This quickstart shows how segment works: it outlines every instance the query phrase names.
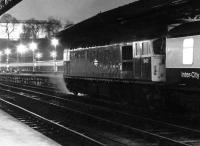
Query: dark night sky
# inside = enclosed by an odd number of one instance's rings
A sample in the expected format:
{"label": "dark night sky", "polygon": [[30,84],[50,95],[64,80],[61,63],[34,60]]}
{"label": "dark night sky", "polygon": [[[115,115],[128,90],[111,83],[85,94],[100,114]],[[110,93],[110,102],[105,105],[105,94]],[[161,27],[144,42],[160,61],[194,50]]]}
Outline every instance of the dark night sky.
{"label": "dark night sky", "polygon": [[23,0],[23,1],[7,12],[14,16],[19,20],[24,20],[28,19],[33,18],[40,20],[42,20],[46,19],[51,16],[61,20],[63,23],[67,20],[73,21],[75,23],[79,22],[97,14],[97,13],[105,11],[114,8],[130,3],[135,1],[137,0]]}

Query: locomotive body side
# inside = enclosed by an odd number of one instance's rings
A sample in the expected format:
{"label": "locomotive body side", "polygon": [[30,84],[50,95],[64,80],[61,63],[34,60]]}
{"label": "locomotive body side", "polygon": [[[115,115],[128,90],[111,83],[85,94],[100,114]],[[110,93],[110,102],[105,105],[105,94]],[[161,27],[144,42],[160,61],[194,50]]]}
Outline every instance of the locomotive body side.
{"label": "locomotive body side", "polygon": [[137,80],[158,82],[165,81],[165,55],[155,51],[154,47],[157,47],[157,50],[161,48],[161,46],[153,46],[153,40],[149,41],[143,41],[130,43],[113,45],[97,47],[88,48],[84,48],[67,51],[64,52],[70,52],[70,59],[68,59],[64,66],[65,70],[64,74],[73,77],[89,78],[106,79],[130,80],[132,81]]}
{"label": "locomotive body side", "polygon": [[120,60],[120,50],[119,45],[112,45],[114,46],[102,47],[98,47],[86,49],[74,50],[70,51],[70,76],[82,77],[83,78],[99,78],[103,79],[114,78],[120,78],[120,65],[121,67]]}

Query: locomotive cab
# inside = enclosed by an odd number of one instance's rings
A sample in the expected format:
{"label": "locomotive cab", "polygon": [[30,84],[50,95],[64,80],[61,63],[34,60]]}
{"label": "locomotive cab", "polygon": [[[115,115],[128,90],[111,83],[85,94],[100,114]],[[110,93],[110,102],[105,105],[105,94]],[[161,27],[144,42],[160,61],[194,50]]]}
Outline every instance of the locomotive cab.
{"label": "locomotive cab", "polygon": [[165,81],[165,62],[164,47],[165,43],[163,43],[163,39],[157,39],[159,40],[154,40],[142,41],[134,42],[130,44],[126,45],[122,45],[121,49],[122,59],[122,68],[123,74],[129,74],[129,78],[132,78],[136,80],[151,81],[159,82],[161,81]]}
{"label": "locomotive cab", "polygon": [[64,66],[63,71],[64,69],[64,75],[69,75],[70,71],[70,50],[69,49],[65,49],[63,55],[63,68]]}

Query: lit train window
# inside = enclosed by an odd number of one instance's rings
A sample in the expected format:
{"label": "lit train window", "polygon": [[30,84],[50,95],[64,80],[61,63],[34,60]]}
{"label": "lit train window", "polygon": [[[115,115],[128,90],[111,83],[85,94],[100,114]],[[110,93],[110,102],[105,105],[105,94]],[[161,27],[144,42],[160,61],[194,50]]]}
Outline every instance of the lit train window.
{"label": "lit train window", "polygon": [[192,38],[188,38],[190,39],[184,39],[183,44],[183,64],[189,65],[193,63],[193,51],[194,39]]}

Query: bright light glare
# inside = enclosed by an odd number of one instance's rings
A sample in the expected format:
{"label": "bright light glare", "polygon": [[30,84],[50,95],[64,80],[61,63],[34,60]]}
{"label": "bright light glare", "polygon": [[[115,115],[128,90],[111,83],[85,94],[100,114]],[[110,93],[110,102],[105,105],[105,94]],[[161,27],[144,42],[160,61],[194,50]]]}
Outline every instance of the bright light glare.
{"label": "bright light glare", "polygon": [[193,38],[187,38],[189,39],[185,39],[183,42],[183,64],[188,64],[188,65],[193,63],[193,52],[194,54],[193,50],[194,40]]}
{"label": "bright light glare", "polygon": [[43,56],[42,55],[39,51],[37,54],[36,52],[36,58],[39,59]]}
{"label": "bright light glare", "polygon": [[57,52],[56,51],[52,51],[51,53],[50,51],[50,56],[54,58],[56,58],[57,54]]}
{"label": "bright light glare", "polygon": [[26,46],[22,44],[21,44],[17,46],[17,52],[21,54],[25,54],[23,53],[27,52],[27,50],[28,50]]}
{"label": "bright light glare", "polygon": [[4,50],[6,55],[7,55],[11,54],[11,50],[8,48]]}
{"label": "bright light glare", "polygon": [[0,50],[0,56],[4,55],[3,54],[2,50],[1,52]]}
{"label": "bright light glare", "polygon": [[58,40],[59,39],[54,38],[51,40],[51,44],[56,47],[59,43]]}
{"label": "bright light glare", "polygon": [[29,48],[33,51],[35,51],[37,48],[37,44],[34,42],[33,42],[29,44]]}
{"label": "bright light glare", "polygon": [[194,43],[194,39],[192,38],[187,38],[189,39],[184,39],[183,44],[184,49],[185,48],[189,48],[193,47]]}

